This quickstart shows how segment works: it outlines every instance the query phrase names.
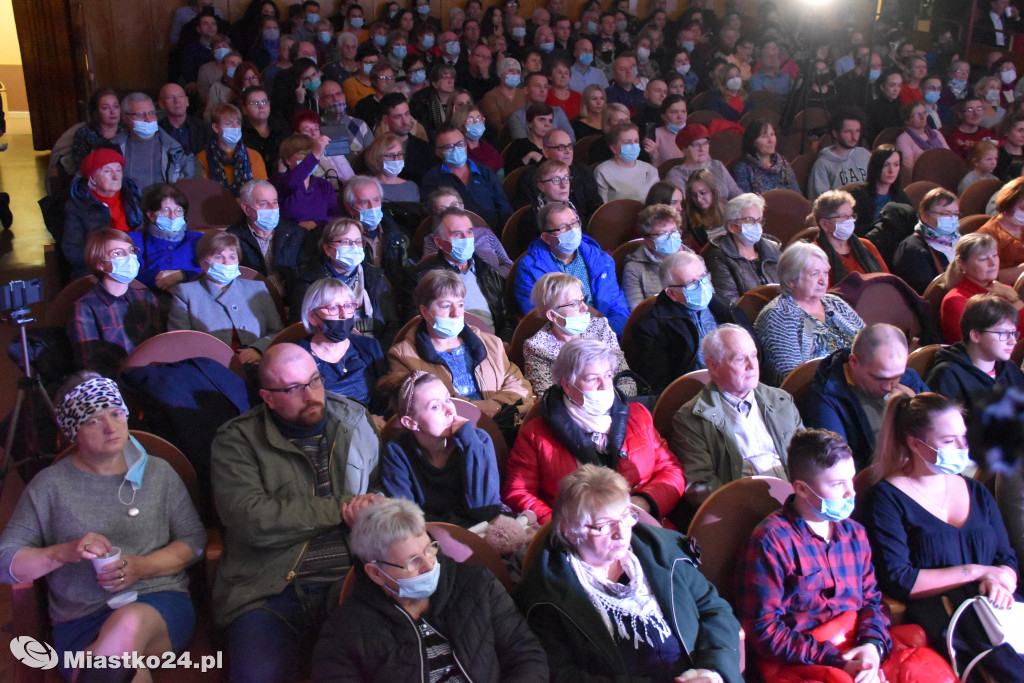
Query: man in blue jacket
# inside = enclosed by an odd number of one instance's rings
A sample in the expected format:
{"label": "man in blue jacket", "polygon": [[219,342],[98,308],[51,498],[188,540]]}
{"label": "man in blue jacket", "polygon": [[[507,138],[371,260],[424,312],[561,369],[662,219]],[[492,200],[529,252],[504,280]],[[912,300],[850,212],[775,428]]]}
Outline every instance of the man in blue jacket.
{"label": "man in blue jacket", "polygon": [[514,295],[521,310],[525,315],[535,307],[530,299],[534,283],[543,275],[550,272],[561,272],[573,275],[580,280],[585,301],[606,316],[611,327],[620,337],[629,312],[624,295],[618,283],[613,260],[592,238],[583,236],[580,219],[573,207],[566,203],[552,201],[540,209],[537,220],[541,232],[540,237],[534,240],[521,258],[515,272]]}
{"label": "man in blue jacket", "polygon": [[908,346],[903,332],[890,324],[876,323],[862,329],[855,338],[851,349],[840,349],[823,359],[811,386],[797,402],[806,427],[827,429],[836,432],[845,439],[853,452],[858,472],[870,464],[887,399],[894,390],[901,390],[914,394],[930,390],[915,370],[907,368]]}

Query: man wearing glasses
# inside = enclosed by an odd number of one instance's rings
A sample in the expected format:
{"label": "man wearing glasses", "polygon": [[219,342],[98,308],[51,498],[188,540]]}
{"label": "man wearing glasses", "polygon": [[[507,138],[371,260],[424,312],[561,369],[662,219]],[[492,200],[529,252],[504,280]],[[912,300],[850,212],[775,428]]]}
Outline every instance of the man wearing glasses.
{"label": "man wearing glasses", "polygon": [[370,72],[369,76],[374,92],[360,100],[353,109],[353,115],[364,122],[373,131],[381,119],[383,111],[381,101],[384,96],[395,90],[396,79],[394,69],[388,61],[383,60],[377,62]]}
{"label": "man wearing glasses", "polygon": [[963,157],[965,161],[969,160],[970,153],[976,143],[985,139],[995,141],[996,137],[991,129],[980,126],[984,114],[983,103],[979,98],[969,95],[954,109],[960,123],[950,134],[947,141],[951,150],[955,151]]}
{"label": "man wearing glasses", "polygon": [[595,308],[606,317],[613,330],[620,337],[629,313],[625,298],[617,280],[614,262],[591,237],[583,235],[580,218],[572,206],[561,202],[549,202],[538,211],[537,222],[541,235],[531,243],[519,262],[515,275],[514,294],[521,311],[527,315],[534,307],[532,296],[533,286],[540,277],[549,272],[569,273],[579,279],[587,305]]}
{"label": "man wearing glasses", "polygon": [[798,406],[808,428],[828,429],[841,435],[852,449],[858,472],[869,465],[881,425],[886,402],[892,392],[898,390],[913,394],[930,390],[915,370],[907,367],[908,345],[904,332],[890,324],[876,323],[865,327],[854,338],[852,349],[840,349],[822,359],[811,385],[801,398]]}
{"label": "man wearing glasses", "polygon": [[[553,127],[544,137],[542,144],[542,152],[546,160],[557,160],[568,166],[571,183],[569,189],[569,200],[579,213],[582,224],[586,225],[600,204],[600,198],[593,169],[587,164],[575,160],[572,138],[563,130]],[[544,189],[538,177],[539,165],[529,165],[519,178],[512,200],[513,209],[536,204]]]}
{"label": "man wearing glasses", "polygon": [[259,375],[262,404],[223,425],[212,445],[212,477],[216,506],[225,527],[225,547],[214,586],[214,615],[217,626],[227,629],[231,673],[234,680],[257,681],[299,680],[302,676],[300,662],[308,662],[321,625],[331,607],[337,604],[342,583],[352,563],[347,537],[359,513],[379,499],[378,439],[365,407],[353,400],[327,393],[313,357],[296,344],[281,344],[269,348],[261,359]]}
{"label": "man wearing glasses", "polygon": [[161,130],[157,121],[156,108],[151,98],[140,92],[133,92],[126,96],[121,104],[123,123],[126,132],[118,133],[114,140],[119,147],[125,159],[124,176],[130,179],[143,189],[157,182],[175,183],[180,179],[193,177],[195,170],[195,157],[185,151],[179,143],[167,133]]}
{"label": "man wearing glasses", "polygon": [[440,187],[447,186],[458,191],[466,210],[481,216],[493,230],[500,230],[511,213],[512,209],[497,177],[491,169],[468,159],[468,150],[464,134],[449,122],[441,125],[433,135],[434,152],[443,163],[432,168],[424,175],[420,192],[421,196],[428,196]]}

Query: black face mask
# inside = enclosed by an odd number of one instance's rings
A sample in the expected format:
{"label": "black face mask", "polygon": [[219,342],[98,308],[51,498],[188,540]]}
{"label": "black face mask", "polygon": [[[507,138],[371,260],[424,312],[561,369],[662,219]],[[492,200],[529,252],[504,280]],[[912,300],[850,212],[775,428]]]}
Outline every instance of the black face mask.
{"label": "black face mask", "polygon": [[348,339],[356,321],[355,317],[337,320],[329,319],[322,320],[323,326],[322,333],[329,341],[337,343],[343,342]]}

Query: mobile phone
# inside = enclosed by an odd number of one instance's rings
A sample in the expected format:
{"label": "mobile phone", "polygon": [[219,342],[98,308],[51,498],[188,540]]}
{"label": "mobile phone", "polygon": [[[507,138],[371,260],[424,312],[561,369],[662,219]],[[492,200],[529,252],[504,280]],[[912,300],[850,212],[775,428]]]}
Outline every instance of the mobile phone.
{"label": "mobile phone", "polygon": [[329,124],[321,126],[321,134],[331,138],[323,153],[327,156],[332,156],[347,155],[350,150],[350,143],[347,128],[341,124]]}
{"label": "mobile phone", "polygon": [[645,124],[645,128],[644,137],[653,141],[656,140],[656,135],[655,131],[657,126],[654,122],[649,122]]}

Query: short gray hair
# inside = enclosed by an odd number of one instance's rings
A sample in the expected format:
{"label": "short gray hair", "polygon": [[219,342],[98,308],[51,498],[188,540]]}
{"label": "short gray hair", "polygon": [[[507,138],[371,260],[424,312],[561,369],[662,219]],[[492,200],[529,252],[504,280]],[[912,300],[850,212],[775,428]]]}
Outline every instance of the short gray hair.
{"label": "short gray hair", "polygon": [[321,234],[318,245],[321,249],[327,244],[331,243],[337,238],[355,228],[362,239],[362,225],[358,220],[345,217],[340,218],[336,218],[326,225]]}
{"label": "short gray hair", "polygon": [[252,205],[252,196],[257,187],[267,186],[271,188],[276,192],[274,185],[267,180],[261,179],[254,179],[245,183],[240,190],[239,195],[239,199],[243,202]]}
{"label": "short gray hair", "polygon": [[355,202],[355,191],[364,186],[370,184],[374,185],[380,194],[383,201],[383,193],[381,185],[377,179],[370,176],[357,175],[350,178],[346,183],[343,190],[343,203],[347,206],[352,206]]}
{"label": "short gray hair", "polygon": [[130,103],[137,102],[148,102],[153,105],[153,101],[151,97],[143,92],[136,91],[128,94],[122,99],[120,106],[120,110],[122,114],[128,111]]}
{"label": "short gray hair", "polygon": [[459,217],[464,218],[470,222],[471,228],[473,221],[468,211],[457,207],[447,207],[433,219],[432,232],[433,236],[443,240],[446,239],[443,228],[444,220],[450,217]]}
{"label": "short gray hair", "polygon": [[616,501],[629,502],[630,488],[625,478],[613,469],[592,464],[585,464],[564,477],[560,483],[558,496],[554,502],[551,529],[551,533],[554,540],[568,550],[573,551],[585,537],[583,525],[594,522],[594,514]]}
{"label": "short gray hair", "polygon": [[301,306],[301,321],[306,331],[311,334],[318,329],[311,324],[310,315],[313,311],[326,305],[341,295],[346,294],[354,301],[354,295],[351,289],[343,282],[337,279],[327,277],[314,282],[307,290],[303,298]]}
{"label": "short gray hair", "polygon": [[851,352],[857,356],[859,360],[867,362],[875,358],[881,350],[890,348],[894,344],[905,352],[909,350],[906,335],[898,328],[888,323],[873,323],[862,328],[855,337],[852,344]]}
{"label": "short gray hair", "polygon": [[552,383],[557,386],[564,379],[571,384],[575,382],[586,366],[597,361],[606,360],[614,371],[617,366],[617,361],[614,350],[603,342],[580,337],[564,344],[551,366]]}
{"label": "short gray hair", "polygon": [[340,48],[343,43],[347,40],[354,41],[358,46],[358,36],[351,32],[346,31],[339,33],[336,39],[336,45]]}
{"label": "short gray hair", "polygon": [[498,66],[495,74],[499,76],[509,71],[515,71],[522,74],[522,67],[519,61],[510,57],[506,57],[498,62]]}
{"label": "short gray hair", "polygon": [[636,223],[637,228],[642,236],[648,237],[655,228],[663,223],[670,222],[674,224],[676,230],[681,230],[682,226],[682,216],[677,210],[666,204],[653,204],[642,209],[637,218]]}
{"label": "short gray hair", "polygon": [[739,325],[732,323],[725,323],[720,325],[707,334],[701,342],[700,347],[701,354],[705,360],[710,358],[717,362],[721,362],[730,348],[725,339],[729,333],[737,333],[742,334],[753,341],[749,331]]}
{"label": "short gray hair", "polygon": [[752,193],[743,193],[728,201],[724,208],[723,217],[724,221],[729,222],[733,222],[741,216],[742,212],[752,207],[756,207],[763,212],[765,207],[765,200],[759,195]]}
{"label": "short gray hair", "polygon": [[670,282],[671,278],[671,272],[676,268],[685,265],[690,262],[697,261],[706,267],[704,259],[698,254],[688,251],[681,250],[663,259],[659,269],[659,277],[663,288],[671,284],[680,284]]}
{"label": "short gray hair", "polygon": [[792,295],[792,282],[798,280],[811,258],[820,258],[826,265],[829,263],[828,258],[824,251],[816,244],[804,241],[797,241],[785,248],[779,259],[777,267],[777,274],[782,294]]}
{"label": "short gray hair", "polygon": [[418,536],[425,533],[425,520],[422,510],[410,500],[399,498],[382,498],[367,507],[361,512],[350,533],[349,544],[351,551],[364,563],[372,563],[383,559],[392,545],[410,536]]}
{"label": "short gray hair", "polygon": [[558,272],[548,272],[536,281],[531,291],[531,301],[535,306],[540,314],[544,315],[555,306],[560,295],[568,288],[574,285],[578,285],[582,288],[582,284],[578,278],[571,274]]}

